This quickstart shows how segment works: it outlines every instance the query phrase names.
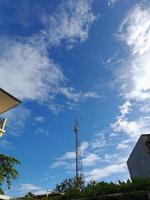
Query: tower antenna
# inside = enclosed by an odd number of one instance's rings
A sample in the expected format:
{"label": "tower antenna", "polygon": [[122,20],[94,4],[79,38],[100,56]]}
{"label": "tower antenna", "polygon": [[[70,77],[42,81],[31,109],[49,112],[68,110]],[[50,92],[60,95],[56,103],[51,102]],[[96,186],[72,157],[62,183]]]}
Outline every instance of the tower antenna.
{"label": "tower antenna", "polygon": [[75,119],[74,127],[75,139],[75,144],[76,160],[76,178],[77,178],[81,177],[82,179],[83,181],[84,179],[83,166],[82,161],[82,157],[81,146],[79,140],[79,124],[77,119]]}

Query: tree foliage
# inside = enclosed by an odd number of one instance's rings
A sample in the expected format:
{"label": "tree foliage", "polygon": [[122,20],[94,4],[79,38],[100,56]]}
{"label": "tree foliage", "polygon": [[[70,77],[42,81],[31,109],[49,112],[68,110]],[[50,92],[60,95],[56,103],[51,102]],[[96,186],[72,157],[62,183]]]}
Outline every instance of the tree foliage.
{"label": "tree foliage", "polygon": [[[9,156],[3,155],[5,154],[0,154],[0,185],[1,187],[3,183],[6,183],[7,186],[9,190],[10,189],[11,183],[12,180],[17,178],[19,174],[18,173],[16,169],[15,168],[16,164],[17,165],[21,163],[15,158]],[[1,188],[1,190],[0,193],[2,190]]]}
{"label": "tree foliage", "polygon": [[34,199],[35,195],[31,192],[29,192],[25,195],[25,199]]}
{"label": "tree foliage", "polygon": [[81,177],[76,177],[72,178],[66,179],[64,181],[59,184],[57,184],[54,190],[54,192],[67,193],[70,191],[75,190],[79,191],[79,192],[83,190],[84,188],[84,182]]}
{"label": "tree foliage", "polygon": [[126,182],[122,181],[119,181],[115,183],[111,182],[110,183],[104,182],[102,182],[90,181],[85,187],[81,180],[76,180],[76,178],[73,179],[66,179],[61,183],[56,185],[55,192],[63,192],[65,195],[63,199],[85,199],[89,200],[102,199],[113,199],[115,198],[110,196],[112,195],[110,194],[120,194],[114,199],[130,199],[134,200],[134,199],[138,200],[147,199],[147,195],[150,190],[150,178],[137,178],[132,180],[128,179]]}
{"label": "tree foliage", "polygon": [[61,183],[56,185],[55,190],[54,188],[54,192],[64,193],[68,198],[72,198],[81,197],[83,193],[84,187],[84,179],[83,181],[82,177],[76,177],[72,178],[66,179]]}

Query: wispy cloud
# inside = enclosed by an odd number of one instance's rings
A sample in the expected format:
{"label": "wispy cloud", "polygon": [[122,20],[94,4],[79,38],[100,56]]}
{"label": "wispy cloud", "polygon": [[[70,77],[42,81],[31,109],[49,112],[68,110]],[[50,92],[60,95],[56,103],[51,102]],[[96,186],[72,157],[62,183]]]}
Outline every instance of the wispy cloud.
{"label": "wispy cloud", "polygon": [[65,44],[70,48],[72,48],[76,43],[85,41],[88,37],[89,29],[92,24],[96,18],[92,11],[92,0],[86,0],[88,1],[80,0],[69,0],[66,2],[64,2],[60,4],[57,11],[52,14],[44,13],[46,14],[41,15],[41,20],[45,28],[42,33],[47,40],[50,45],[57,46],[61,44],[61,43]]}
{"label": "wispy cloud", "polygon": [[99,133],[97,133],[95,137],[91,143],[91,147],[94,149],[99,149],[105,146],[106,144],[106,140],[103,132]]}
{"label": "wispy cloud", "polygon": [[123,105],[119,106],[120,111],[121,115],[117,116],[116,120],[117,121],[113,123],[112,122],[111,127],[114,132],[125,132],[129,134],[133,134],[134,132],[134,135],[137,134],[138,127],[138,123],[137,125],[136,121],[128,121],[127,114],[128,116],[130,109],[131,111],[132,103],[131,105],[130,101],[126,101]]}
{"label": "wispy cloud", "polygon": [[137,4],[137,5],[130,9],[122,23],[119,29],[119,35],[120,39],[128,45],[130,49],[132,54],[137,54],[142,55],[148,52],[149,52],[150,48],[150,42],[149,44],[150,38],[150,19],[149,17],[150,13],[150,9],[148,5],[148,7]]}
{"label": "wispy cloud", "polygon": [[2,139],[0,141],[0,147],[6,149],[6,150],[10,150],[15,149],[15,146],[10,142],[6,140]]}
{"label": "wispy cloud", "polygon": [[108,6],[112,6],[116,4],[119,0],[107,0],[107,2]]}
{"label": "wispy cloud", "polygon": [[45,120],[46,119],[42,116],[37,116],[34,118],[34,122],[37,123],[43,123]]}
{"label": "wispy cloud", "polygon": [[113,175],[111,174],[116,174],[120,172],[124,172],[126,171],[126,167],[125,163],[121,164],[115,164],[111,165],[101,168],[96,168],[90,171],[86,172],[86,181],[95,180],[99,180],[108,176]]}
{"label": "wispy cloud", "polygon": [[[140,114],[133,118],[132,115],[131,109],[132,105],[129,101],[126,101],[123,105],[119,107],[121,115],[117,117],[115,122],[111,124],[111,127],[113,131],[118,133],[127,134],[127,135],[130,139],[131,140],[136,141],[140,134],[148,134],[149,132],[149,128],[150,128],[149,124],[150,122],[150,118],[147,116],[140,116]],[[127,143],[121,143],[117,148],[119,149],[127,147]],[[134,109],[133,110],[134,112]],[[128,141],[129,143],[129,140]]]}
{"label": "wispy cloud", "polygon": [[34,130],[35,135],[39,135],[48,136],[50,134],[49,131],[41,127],[37,127],[39,128],[35,129],[35,132]]}
{"label": "wispy cloud", "polygon": [[20,188],[16,189],[22,194],[27,194],[28,192],[39,193],[41,191],[43,191],[43,188],[40,187],[33,184],[28,183],[26,184],[21,184]]}
{"label": "wispy cloud", "polygon": [[84,167],[89,167],[93,166],[97,164],[97,160],[98,162],[101,158],[96,154],[94,153],[90,153],[86,155],[83,159]]}
{"label": "wispy cloud", "polygon": [[76,92],[74,88],[70,87],[60,87],[58,92],[64,95],[67,99],[72,100],[75,102],[84,101],[88,99],[89,98],[100,98],[100,95],[99,95],[94,92],[84,92],[86,93],[82,92]]}
{"label": "wispy cloud", "polygon": [[149,122],[150,124],[150,118],[148,117],[139,117],[139,118],[134,120],[122,119],[121,121],[117,121],[113,124],[112,125],[113,131],[115,131],[121,133],[126,133],[130,138],[131,139],[135,141],[136,141],[141,134],[148,134],[150,133],[149,129],[150,127]]}
{"label": "wispy cloud", "polygon": [[89,146],[89,142],[85,141],[86,142],[82,142],[80,145],[80,148],[83,155],[85,153]]}
{"label": "wispy cloud", "polygon": [[75,152],[66,152],[63,156],[58,159],[61,160],[69,160],[72,159],[70,160],[75,159]]}
{"label": "wispy cloud", "polygon": [[127,51],[124,53],[128,56],[128,60],[125,57],[121,67],[115,70],[116,74],[116,82],[119,82],[118,89],[119,87],[121,97],[125,100],[125,103],[119,107],[120,113],[115,122],[111,124],[112,130],[116,133],[122,134],[122,141],[116,146],[119,151],[123,150],[127,152],[129,147],[133,146],[141,134],[146,134],[150,133],[150,119],[148,114],[149,112],[150,86],[150,69],[149,65],[150,61],[150,9],[149,4],[147,7],[141,4],[134,5],[127,13],[124,19],[119,28],[118,34],[118,38],[126,48]]}
{"label": "wispy cloud", "polygon": [[141,105],[140,108],[140,112],[145,113],[149,113],[150,111],[150,103],[148,102],[147,101],[145,105]]}
{"label": "wispy cloud", "polygon": [[[7,134],[15,136],[17,136],[21,134],[29,118],[30,118],[31,112],[29,109],[22,107],[18,107],[18,108],[10,110],[10,111],[3,115],[4,117],[8,118],[8,123],[6,127]],[[8,127],[8,132],[7,130]]]}
{"label": "wispy cloud", "polygon": [[[75,156],[75,151],[70,152],[72,151],[68,152],[64,153],[65,154],[60,157],[56,158],[56,161],[53,162],[51,166],[53,168],[59,167],[62,166],[68,169],[70,168],[71,169],[74,164],[75,159],[76,155]],[[84,155],[84,159],[87,160],[87,163],[88,163],[88,160],[91,158],[87,158],[84,154],[85,154],[85,153],[89,146],[89,143],[85,141],[86,142],[82,142],[80,146],[80,147],[82,154],[83,155]]]}
{"label": "wispy cloud", "polygon": [[[100,157],[95,153],[90,153],[88,152],[90,145],[87,141],[81,143],[80,148],[81,152],[84,165],[84,167],[88,167],[93,166],[100,160]],[[57,158],[55,162],[51,165],[52,167],[53,168],[63,166],[66,168],[70,168],[71,169],[73,165],[74,167],[75,161],[74,163],[75,159],[75,152],[66,152],[65,154],[60,157]]]}
{"label": "wispy cloud", "polygon": [[124,117],[128,114],[129,114],[130,111],[131,113],[132,105],[130,101],[126,101],[124,104],[119,107],[121,115],[119,118],[123,118]]}
{"label": "wispy cloud", "polygon": [[58,160],[54,162],[50,165],[51,168],[64,167],[66,169],[70,168],[71,170],[72,166],[72,165],[66,161],[62,160]]}
{"label": "wispy cloud", "polygon": [[124,97],[128,99],[132,99],[138,101],[142,101],[150,98],[150,70],[149,66],[150,58],[150,8],[148,7],[145,8],[139,5],[137,5],[131,9],[122,23],[119,30],[119,38],[126,44],[129,49],[129,52],[130,56],[127,62],[124,63],[124,65],[118,73],[118,79],[122,86],[121,87],[121,93]]}
{"label": "wispy cloud", "polygon": [[[57,160],[53,163],[52,163],[51,167],[54,168],[61,167],[65,167],[63,168],[73,170],[75,167],[75,152],[66,152],[63,157],[57,158]],[[101,159],[97,154],[93,153],[86,153],[88,154],[84,155],[82,159],[84,164],[84,167],[91,167],[95,165],[96,165],[97,162]]]}
{"label": "wispy cloud", "polygon": [[119,150],[123,150],[128,148],[129,150],[130,144],[129,146],[129,141],[127,140],[123,140],[122,142],[117,145],[117,149]]}
{"label": "wispy cloud", "polygon": [[[85,176],[86,181],[93,180],[100,180],[103,178],[109,177],[111,175],[119,173],[123,173],[127,172],[126,163],[128,155],[128,152],[124,151],[130,143],[130,140],[124,140],[124,144],[120,142],[120,146],[116,143],[111,144],[110,139],[111,139],[111,135],[108,135],[107,139],[103,136],[104,132],[99,132],[101,133],[94,134],[94,136],[91,141],[82,143],[82,147],[86,147],[82,149],[82,159]],[[51,165],[52,168],[55,168],[62,167],[68,171],[72,173],[74,172],[75,168],[75,152],[66,152],[65,154],[60,157],[56,158],[56,159]],[[122,110],[126,110],[125,112],[127,113],[127,102],[124,107],[119,108]],[[110,148],[112,148],[112,152],[108,152],[108,145],[110,150]]]}
{"label": "wispy cloud", "polygon": [[50,14],[48,12],[41,14],[41,21],[43,24],[43,29],[29,37],[22,38],[18,36],[16,40],[8,38],[0,38],[1,43],[0,48],[1,48],[0,59],[0,67],[1,77],[0,83],[2,87],[20,99],[25,100],[31,100],[39,102],[44,102],[53,112],[57,113],[67,107],[64,101],[63,105],[55,102],[58,95],[61,95],[65,97],[67,102],[75,104],[90,98],[98,98],[99,96],[93,91],[81,92],[83,91],[76,91],[73,87],[69,85],[62,69],[49,55],[52,46],[57,46],[63,43],[70,48],[76,44],[85,41],[88,37],[90,27],[95,20],[95,16],[92,11],[92,0],[85,1],[73,0],[68,1],[60,4],[57,10]]}
{"label": "wispy cloud", "polygon": [[54,63],[51,59],[49,59],[45,51],[41,52],[41,47],[38,48],[29,43],[12,42],[7,40],[7,42],[2,44],[5,46],[1,47],[3,51],[0,56],[0,71],[2,75],[0,82],[1,86],[8,91],[16,96],[21,99],[34,100],[39,101],[47,98],[49,93],[53,93],[55,87],[57,87],[64,78],[64,76],[61,70],[58,65]]}
{"label": "wispy cloud", "polygon": [[[85,164],[86,178],[88,180],[94,179],[98,180],[114,174],[127,172],[126,161],[132,146],[138,138],[140,134],[149,133],[150,127],[150,119],[147,113],[149,112],[150,86],[150,70],[149,66],[150,60],[150,48],[149,44],[150,36],[150,8],[140,5],[136,5],[128,12],[120,26],[118,33],[118,38],[126,48],[126,54],[128,59],[124,58],[123,62],[118,64],[123,65],[119,68],[115,69],[116,75],[116,80],[119,84],[118,85],[120,91],[120,95],[124,101],[122,105],[118,107],[120,114],[116,118],[115,122],[111,124],[110,131],[119,134],[117,141],[112,144],[113,148],[112,152],[108,153],[108,149],[105,148],[107,143],[111,140],[111,134],[107,136],[107,140],[105,137],[97,138],[94,137],[90,143],[88,148],[83,156],[84,164]],[[97,150],[102,144],[103,150],[107,152],[104,155],[99,152],[94,150],[94,155],[90,148]],[[88,166],[92,166],[92,169],[95,164],[100,164],[103,163],[102,167],[88,170]],[[118,1],[110,1],[110,3],[115,3]],[[63,164],[67,165],[66,161],[65,159]],[[70,95],[67,90],[66,95]]]}
{"label": "wispy cloud", "polygon": [[[57,115],[59,113],[65,110],[66,108],[65,104],[62,104],[54,102],[49,102],[51,103],[47,103],[49,104],[47,105],[49,109],[49,110],[53,112],[53,114]],[[74,104],[74,103],[73,102],[73,104]],[[67,106],[67,108],[68,108],[68,107]]]}

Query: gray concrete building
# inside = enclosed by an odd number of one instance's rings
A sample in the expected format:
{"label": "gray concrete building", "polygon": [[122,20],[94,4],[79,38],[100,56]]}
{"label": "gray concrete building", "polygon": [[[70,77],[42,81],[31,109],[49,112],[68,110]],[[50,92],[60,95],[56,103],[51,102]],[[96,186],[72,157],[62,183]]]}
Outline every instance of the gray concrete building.
{"label": "gray concrete building", "polygon": [[131,178],[148,177],[150,178],[150,134],[145,134],[147,135],[141,135],[136,144],[128,159],[127,164]]}

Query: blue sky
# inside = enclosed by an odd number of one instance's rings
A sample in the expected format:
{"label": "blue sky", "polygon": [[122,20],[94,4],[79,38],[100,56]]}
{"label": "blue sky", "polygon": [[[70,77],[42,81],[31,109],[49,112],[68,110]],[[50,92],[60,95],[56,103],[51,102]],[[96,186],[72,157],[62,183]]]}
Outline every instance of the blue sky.
{"label": "blue sky", "polygon": [[42,0],[30,0],[14,0],[12,4],[9,0],[1,0],[0,5],[0,71],[1,75],[0,86],[22,101],[20,106],[6,113],[8,120],[5,134],[0,141],[1,153],[9,154],[20,160],[22,165],[18,167],[20,178],[12,184],[11,190],[5,193],[20,196],[30,191],[34,193],[40,193],[54,188],[55,184],[60,182],[67,177],[71,177],[75,175],[74,165],[75,161],[74,154],[74,138],[73,127],[74,119],[78,118],[80,126],[80,136],[85,180],[109,181],[126,180],[129,176],[126,164],[128,157],[140,134],[149,133],[150,123],[150,100],[150,4],[148,0],[67,0]]}

